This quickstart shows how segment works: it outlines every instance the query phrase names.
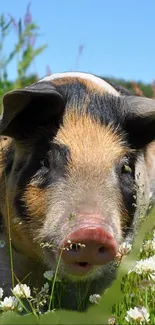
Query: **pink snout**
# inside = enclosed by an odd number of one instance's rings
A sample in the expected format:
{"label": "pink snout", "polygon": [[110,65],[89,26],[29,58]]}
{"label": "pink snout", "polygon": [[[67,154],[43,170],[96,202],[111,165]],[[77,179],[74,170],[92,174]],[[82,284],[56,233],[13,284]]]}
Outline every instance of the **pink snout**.
{"label": "pink snout", "polygon": [[84,275],[89,271],[95,266],[103,265],[112,260],[113,260],[117,253],[117,244],[115,239],[106,231],[100,227],[92,226],[86,226],[80,228],[73,232],[69,234],[65,240],[61,244],[60,250],[63,248],[62,255],[62,259],[65,264],[69,267],[69,273],[80,275]]}

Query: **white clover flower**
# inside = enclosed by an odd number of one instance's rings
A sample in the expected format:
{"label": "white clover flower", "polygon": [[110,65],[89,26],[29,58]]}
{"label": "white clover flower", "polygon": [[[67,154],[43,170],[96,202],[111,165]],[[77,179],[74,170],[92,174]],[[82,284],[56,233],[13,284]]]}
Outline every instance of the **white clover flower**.
{"label": "white clover flower", "polygon": [[4,248],[6,244],[4,240],[2,239],[0,239],[0,248]]}
{"label": "white clover flower", "polygon": [[94,294],[89,296],[89,301],[92,303],[99,304],[99,299],[100,301],[101,297],[99,294]]}
{"label": "white clover flower", "polygon": [[143,290],[145,290],[147,288],[151,288],[151,291],[154,291],[155,286],[152,282],[150,277],[150,279],[145,279],[147,278],[143,279],[142,279],[139,284],[138,287]]}
{"label": "white clover flower", "polygon": [[125,318],[128,322],[132,322],[130,321],[135,320],[140,324],[145,321],[145,323],[149,322],[149,316],[150,318],[148,311],[145,307],[135,307],[133,308],[129,308],[131,309],[127,311],[127,316]]}
{"label": "white clover flower", "polygon": [[115,325],[116,324],[116,320],[115,317],[110,317],[108,320],[108,324],[111,325]]}
{"label": "white clover flower", "polygon": [[4,311],[11,310],[15,310],[17,308],[18,302],[18,301],[15,297],[11,296],[9,297],[5,297],[3,301],[0,302],[0,309]]}
{"label": "white clover flower", "polygon": [[17,284],[13,289],[12,291],[14,295],[19,297],[22,298],[30,298],[31,296],[31,292],[30,287],[25,284]]}
{"label": "white clover flower", "polygon": [[143,247],[141,250],[141,251],[144,250],[145,252],[150,251],[154,252],[155,250],[155,238],[152,240],[148,240],[144,242]]}
{"label": "white clover flower", "polygon": [[41,289],[42,292],[48,293],[49,291],[49,283],[48,285],[47,281]]}
{"label": "white clover flower", "polygon": [[149,196],[150,201],[151,200],[153,196],[153,192],[150,191]]}
{"label": "white clover flower", "polygon": [[43,275],[44,277],[50,281],[53,279],[54,275],[54,271],[52,270],[48,270],[50,271],[46,271]]}
{"label": "white clover flower", "polygon": [[145,259],[137,261],[135,266],[130,270],[129,270],[128,274],[131,274],[129,273],[134,272],[140,275],[145,275],[152,279],[154,282],[155,278],[155,256],[152,256],[152,257]]}
{"label": "white clover flower", "polygon": [[0,288],[0,298],[1,300],[3,296],[3,292],[4,292],[2,288]]}
{"label": "white clover flower", "polygon": [[23,306],[22,305],[18,303],[17,310],[18,312],[22,312],[23,310]]}
{"label": "white clover flower", "polygon": [[126,255],[131,251],[132,247],[132,245],[131,244],[127,242],[124,242],[119,246],[118,253],[122,255]]}

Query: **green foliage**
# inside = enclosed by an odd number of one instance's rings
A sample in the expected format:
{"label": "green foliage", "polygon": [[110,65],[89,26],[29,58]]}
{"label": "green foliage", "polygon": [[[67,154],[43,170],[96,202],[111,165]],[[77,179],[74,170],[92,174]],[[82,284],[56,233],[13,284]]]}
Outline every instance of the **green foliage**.
{"label": "green foliage", "polygon": [[137,84],[136,85],[142,92],[145,97],[147,97],[152,98],[153,96],[153,85],[151,84],[146,84],[140,81],[138,82],[128,81],[123,79],[111,78],[113,77],[109,78],[100,77],[102,78],[110,82],[110,81],[122,86],[123,87],[130,91],[131,93],[135,94],[135,92],[133,88],[133,83]]}
{"label": "green foliage", "polygon": [[[18,88],[24,87],[29,84],[35,82],[37,79],[37,75],[28,75],[29,68],[36,57],[42,53],[47,46],[46,44],[36,48],[34,43],[39,35],[37,32],[39,28],[32,20],[30,9],[30,5],[28,5],[26,13],[23,19],[19,19],[17,23],[11,14],[9,19],[2,13],[0,16],[0,106],[1,104],[3,95],[7,92],[13,89]],[[4,42],[7,41],[7,38],[10,32],[13,32],[13,29],[16,34],[17,40],[11,52],[7,56],[4,52]],[[10,78],[8,76],[8,67],[11,62],[16,59],[17,64],[17,79],[14,81],[10,81]]]}

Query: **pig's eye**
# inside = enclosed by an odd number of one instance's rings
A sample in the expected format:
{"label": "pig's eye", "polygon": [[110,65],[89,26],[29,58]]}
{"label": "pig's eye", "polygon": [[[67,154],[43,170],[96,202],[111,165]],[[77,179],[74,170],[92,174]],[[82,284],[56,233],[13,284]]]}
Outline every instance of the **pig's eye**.
{"label": "pig's eye", "polygon": [[46,169],[49,169],[50,167],[49,159],[48,158],[44,158],[46,159],[41,160],[41,166]]}
{"label": "pig's eye", "polygon": [[121,178],[122,177],[129,178],[133,177],[134,178],[135,162],[135,158],[132,154],[132,156],[124,157],[121,163],[119,169]]}
{"label": "pig's eye", "polygon": [[131,166],[130,168],[130,165],[126,163],[125,162],[122,166],[121,171],[122,174],[131,174],[132,176],[133,171]]}
{"label": "pig's eye", "polygon": [[135,170],[136,158],[132,153],[131,155],[124,157],[119,165],[118,174],[119,172],[121,182],[122,182],[127,185],[132,183],[133,180],[134,182],[135,174]]}

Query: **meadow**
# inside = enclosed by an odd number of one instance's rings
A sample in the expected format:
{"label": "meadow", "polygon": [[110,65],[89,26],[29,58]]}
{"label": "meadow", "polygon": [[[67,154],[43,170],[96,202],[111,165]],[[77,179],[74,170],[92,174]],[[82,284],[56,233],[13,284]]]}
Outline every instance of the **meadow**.
{"label": "meadow", "polygon": [[[59,260],[55,274],[51,270],[47,270],[43,275],[45,283],[40,292],[34,288],[30,288],[17,280],[18,284],[12,287],[12,296],[3,298],[3,289],[0,287],[0,324],[116,324],[120,325],[125,324],[155,324],[155,222],[155,209],[153,208],[148,216],[141,224],[140,230],[136,236],[132,247],[126,242],[120,247],[118,257],[118,275],[112,286],[101,296],[96,291],[89,299],[91,305],[87,312],[83,313],[62,310],[55,307],[55,300],[60,280],[58,276]],[[28,5],[24,18],[17,21],[11,15],[7,16],[3,14],[0,15],[0,105],[2,102],[2,98],[5,93],[12,89],[23,87],[37,80],[37,73],[29,75],[29,69],[36,56],[41,54],[45,48],[46,44],[36,49],[35,43],[38,36],[38,27],[32,20],[32,16]],[[7,36],[13,28],[17,36],[17,41],[11,53],[7,55],[4,52],[4,41],[7,41]],[[10,63],[15,57],[17,61],[17,77],[15,81],[11,81],[7,73],[7,69]],[[143,96],[148,89],[148,85],[146,88],[141,84],[137,84],[131,81],[128,85],[135,94]],[[150,97],[154,97],[155,92],[153,84],[149,89],[150,93]],[[5,243],[1,238],[0,243],[0,249],[4,249]],[[79,47],[79,61],[83,50]],[[12,279],[14,284],[15,275],[12,268]],[[79,297],[79,306],[84,298],[85,297]],[[10,245],[10,259],[13,264]]]}

